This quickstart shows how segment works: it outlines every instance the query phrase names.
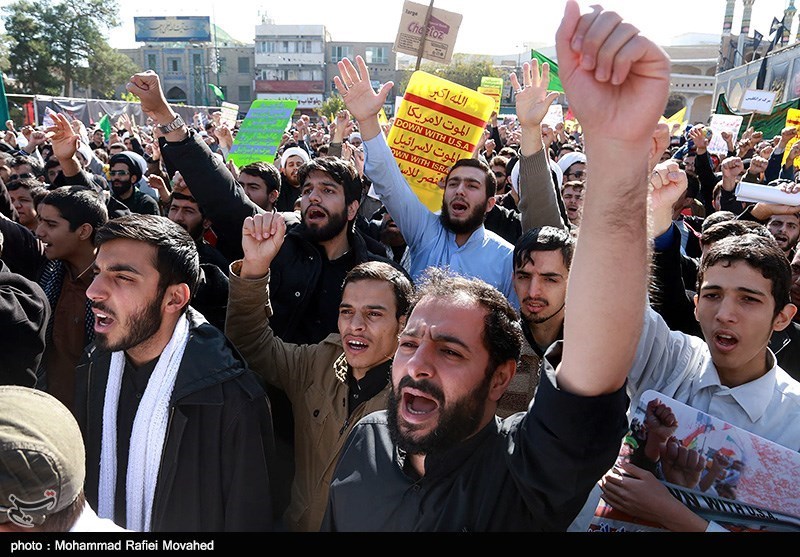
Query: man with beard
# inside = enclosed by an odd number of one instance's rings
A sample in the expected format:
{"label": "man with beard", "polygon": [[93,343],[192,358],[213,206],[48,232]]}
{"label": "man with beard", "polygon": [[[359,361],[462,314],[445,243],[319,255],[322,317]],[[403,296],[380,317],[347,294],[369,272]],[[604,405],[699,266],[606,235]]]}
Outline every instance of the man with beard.
{"label": "man with beard", "polygon": [[[514,375],[522,341],[519,318],[503,294],[481,280],[448,275],[442,269],[428,269],[429,280],[419,287],[393,361],[389,410],[364,417],[353,429],[334,473],[322,531],[565,531],[597,479],[613,464],[627,425],[626,375],[635,356],[645,303],[648,252],[646,179],[651,138],[668,96],[670,63],[665,52],[614,13],[597,6],[583,17],[575,1],[568,0],[556,38],[560,74],[571,108],[583,126],[587,150],[592,153],[592,175],[569,281],[563,345],[547,353],[544,375],[531,408],[502,420],[495,415],[497,404]],[[615,307],[615,328],[608,327],[608,311],[597,300],[616,300],[624,294],[629,303]],[[641,218],[620,220],[615,208],[623,204]],[[624,108],[636,102],[637,118],[629,119]],[[620,272],[624,260],[632,272]]]}
{"label": "man with beard", "polygon": [[767,228],[776,240],[790,261],[793,259],[800,234],[800,213],[795,212],[790,214],[773,215],[767,222]]}
{"label": "man with beard", "polygon": [[280,172],[282,177],[279,194],[275,204],[277,211],[286,212],[290,212],[295,210],[295,204],[301,193],[301,181],[299,177],[299,169],[307,162],[311,159],[307,151],[300,147],[294,146],[286,149],[282,154],[280,160]]}
{"label": "man with beard", "polygon": [[428,210],[410,187],[400,170],[381,130],[378,115],[393,84],[388,81],[377,94],[372,87],[367,66],[362,57],[357,56],[358,70],[348,58],[338,62],[340,76],[334,77],[337,88],[342,95],[348,110],[356,118],[366,151],[365,174],[372,181],[375,191],[397,224],[410,249],[411,275],[415,280],[430,266],[448,267],[464,275],[480,278],[499,289],[516,305],[516,300],[511,280],[513,245],[484,227],[485,216],[496,204],[497,179],[488,165],[474,158],[459,159],[449,170],[445,178],[441,212],[437,215]]}
{"label": "man with beard", "polygon": [[92,267],[95,276],[87,292],[94,315],[95,341],[86,351],[75,373],[84,378],[77,391],[75,412],[85,439],[87,459],[86,496],[99,515],[136,532],[177,532],[270,531],[273,527],[271,459],[275,456],[269,401],[258,380],[222,333],[189,305],[199,277],[199,260],[195,243],[183,228],[161,216],[134,214],[109,221],[97,234],[98,254]]}
{"label": "man with beard", "polygon": [[[288,228],[284,244],[270,267],[271,282],[270,297],[273,313],[269,325],[282,341],[300,344],[313,344],[336,332],[342,283],[348,271],[364,261],[383,261],[396,265],[384,257],[370,252],[359,230],[353,226],[363,186],[354,165],[333,157],[321,157],[304,164],[298,171],[298,180],[302,185],[300,222]],[[242,224],[246,218],[265,212],[253,202],[225,165],[220,164],[198,135],[186,127],[167,103],[157,74],[148,71],[133,75],[127,89],[140,97],[142,108],[165,133],[159,139],[162,156],[171,177],[178,170],[206,216],[212,220],[218,238],[217,247],[230,262],[242,258]],[[294,458],[292,409],[284,393],[269,386],[282,477],[292,479]],[[287,492],[278,497],[282,501],[288,501],[289,480],[277,486]],[[296,214],[291,210],[283,213],[285,219],[297,221]],[[280,514],[284,508],[275,508]]]}
{"label": "man with beard", "polygon": [[[763,202],[759,202],[747,206],[741,214],[737,216],[738,219],[753,220],[765,225],[786,255],[789,261],[793,260],[800,235],[800,214],[796,205],[782,204]],[[800,193],[800,187],[793,180],[781,179],[772,180],[768,185],[780,189],[786,193],[795,195]]]}
{"label": "man with beard", "polygon": [[296,427],[296,469],[289,506],[284,515],[285,526],[292,531],[318,531],[327,502],[327,487],[337,459],[352,426],[363,416],[377,410],[385,409],[392,358],[397,347],[397,336],[403,326],[413,287],[405,274],[387,263],[376,261],[359,264],[345,276],[338,313],[337,333],[329,335],[320,343],[300,345],[283,342],[273,334],[269,321],[271,310],[269,299],[270,267],[286,237],[283,216],[265,214],[246,219],[243,229],[244,259],[230,266],[230,294],[225,332],[254,370],[268,382],[286,392],[292,403]]}
{"label": "man with beard", "polygon": [[201,274],[196,292],[191,303],[209,322],[224,331],[229,284],[227,276],[229,263],[225,257],[203,237],[211,225],[211,221],[206,217],[197,202],[191,195],[190,189],[186,188],[181,192],[173,191],[170,195],[167,217],[187,231],[195,242],[198,252],[201,270]]}
{"label": "man with beard", "polygon": [[140,191],[136,183],[143,177],[141,168],[134,158],[124,152],[112,156],[109,161],[109,174],[111,182],[112,195],[126,206],[132,213],[156,215],[160,215],[158,203],[154,198]]}
{"label": "man with beard", "polygon": [[181,192],[175,191],[171,193],[168,209],[167,217],[188,232],[196,244],[201,264],[206,263],[216,265],[226,273],[229,264],[227,260],[216,248],[206,241],[204,235],[211,226],[211,221],[205,215],[203,210],[191,194],[190,190],[186,188]]}

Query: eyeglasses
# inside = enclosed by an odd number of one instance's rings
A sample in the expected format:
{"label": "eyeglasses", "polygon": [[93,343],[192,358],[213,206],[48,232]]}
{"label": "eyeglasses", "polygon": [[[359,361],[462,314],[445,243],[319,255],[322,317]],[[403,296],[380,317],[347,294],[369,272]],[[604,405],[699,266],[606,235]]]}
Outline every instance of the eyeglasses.
{"label": "eyeglasses", "polygon": [[578,171],[566,173],[566,176],[573,176],[579,179],[586,177],[587,173],[583,170],[578,170]]}
{"label": "eyeglasses", "polygon": [[12,174],[9,176],[9,180],[12,181],[20,179],[34,178],[34,175],[30,173],[24,173],[22,174]]}
{"label": "eyeglasses", "polygon": [[113,177],[116,176],[128,176],[129,172],[126,170],[109,170],[109,175]]}
{"label": "eyeglasses", "polygon": [[507,175],[503,172],[502,172],[496,171],[498,172],[494,172],[494,174],[496,177],[497,178],[505,178],[506,176]]}

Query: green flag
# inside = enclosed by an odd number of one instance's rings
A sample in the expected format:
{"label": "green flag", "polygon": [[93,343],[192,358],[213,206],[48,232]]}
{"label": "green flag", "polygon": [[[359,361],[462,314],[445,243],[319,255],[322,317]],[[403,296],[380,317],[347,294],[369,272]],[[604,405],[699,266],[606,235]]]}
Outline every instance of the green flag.
{"label": "green flag", "polygon": [[564,93],[563,86],[558,75],[558,65],[547,57],[532,49],[531,52],[531,59],[537,59],[540,65],[545,62],[549,63],[550,71],[550,78],[548,90]]}
{"label": "green flag", "polygon": [[215,95],[220,101],[224,101],[225,99],[223,91],[216,85],[214,84],[209,84],[209,87]]}
{"label": "green flag", "polygon": [[0,121],[4,127],[5,122],[9,120],[10,116],[8,106],[5,90],[4,83],[3,74],[4,73],[0,72]]}
{"label": "green flag", "polygon": [[104,138],[107,142],[109,140],[111,132],[111,127],[112,129],[110,118],[108,114],[106,114],[98,121],[97,126],[104,131]]}

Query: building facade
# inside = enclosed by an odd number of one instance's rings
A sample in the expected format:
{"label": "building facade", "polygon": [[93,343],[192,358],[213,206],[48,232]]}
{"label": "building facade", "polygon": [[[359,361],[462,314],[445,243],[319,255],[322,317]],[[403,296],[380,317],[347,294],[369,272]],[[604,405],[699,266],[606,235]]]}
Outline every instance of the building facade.
{"label": "building facade", "polygon": [[281,25],[265,22],[256,26],[254,59],[255,67],[255,93],[257,99],[297,100],[298,104],[296,114],[306,114],[312,117],[316,116],[314,109],[319,107],[325,100],[325,45],[330,39],[324,25]]}
{"label": "building facade", "polygon": [[209,84],[215,85],[223,92],[225,101],[239,106],[240,118],[246,114],[254,97],[254,46],[235,40],[217,28],[216,39],[211,42],[160,42],[146,43],[135,49],[121,49],[120,52],[128,56],[143,70],[152,70],[159,74],[167,100],[172,103],[202,106],[219,106],[220,102]]}
{"label": "building facade", "polygon": [[[397,54],[392,50],[393,42],[362,42],[330,41],[326,47],[327,54],[326,61],[326,87],[325,94],[326,98],[337,92],[333,78],[339,74],[337,63],[344,57],[354,61],[356,56],[361,56],[369,66],[371,82],[374,89],[379,88],[382,84],[391,81],[398,84],[402,72],[398,71]],[[383,109],[388,117],[394,116],[394,104],[396,92],[391,90]]]}

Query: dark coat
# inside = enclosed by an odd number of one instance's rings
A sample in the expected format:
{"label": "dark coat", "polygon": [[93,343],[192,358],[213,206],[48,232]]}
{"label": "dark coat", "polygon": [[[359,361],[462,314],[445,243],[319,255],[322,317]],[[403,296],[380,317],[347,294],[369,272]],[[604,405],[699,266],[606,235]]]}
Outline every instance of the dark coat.
{"label": "dark coat", "polygon": [[[286,342],[301,344],[316,342],[337,331],[319,331],[317,340],[300,338],[297,335],[300,322],[311,318],[307,311],[320,280],[323,267],[323,260],[317,248],[303,236],[304,225],[301,223],[288,230],[283,245],[270,266],[270,299],[274,312],[270,323],[276,335]],[[383,261],[400,270],[408,277],[408,273],[392,260],[369,251],[360,231],[356,228],[348,232],[349,242],[355,257],[355,265],[368,261]]]}
{"label": "dark coat", "polygon": [[[210,325],[197,313],[189,307],[190,336],[178,373],[170,405],[170,417],[155,494],[151,528],[153,532],[178,531],[188,532],[267,531],[274,529],[272,485],[277,480],[268,473],[273,468],[274,446],[270,405],[260,380],[246,365],[240,354],[217,328]],[[101,350],[93,343],[87,349],[76,370],[78,378],[75,412],[85,440],[87,457],[86,497],[92,506],[97,509],[104,398],[111,356],[110,352]]]}
{"label": "dark coat", "polygon": [[45,333],[51,312],[50,305],[44,292],[38,284],[12,271],[0,259],[0,339],[4,363],[0,368],[0,385],[19,385],[29,387],[36,387],[36,371],[40,363],[45,347]]}

